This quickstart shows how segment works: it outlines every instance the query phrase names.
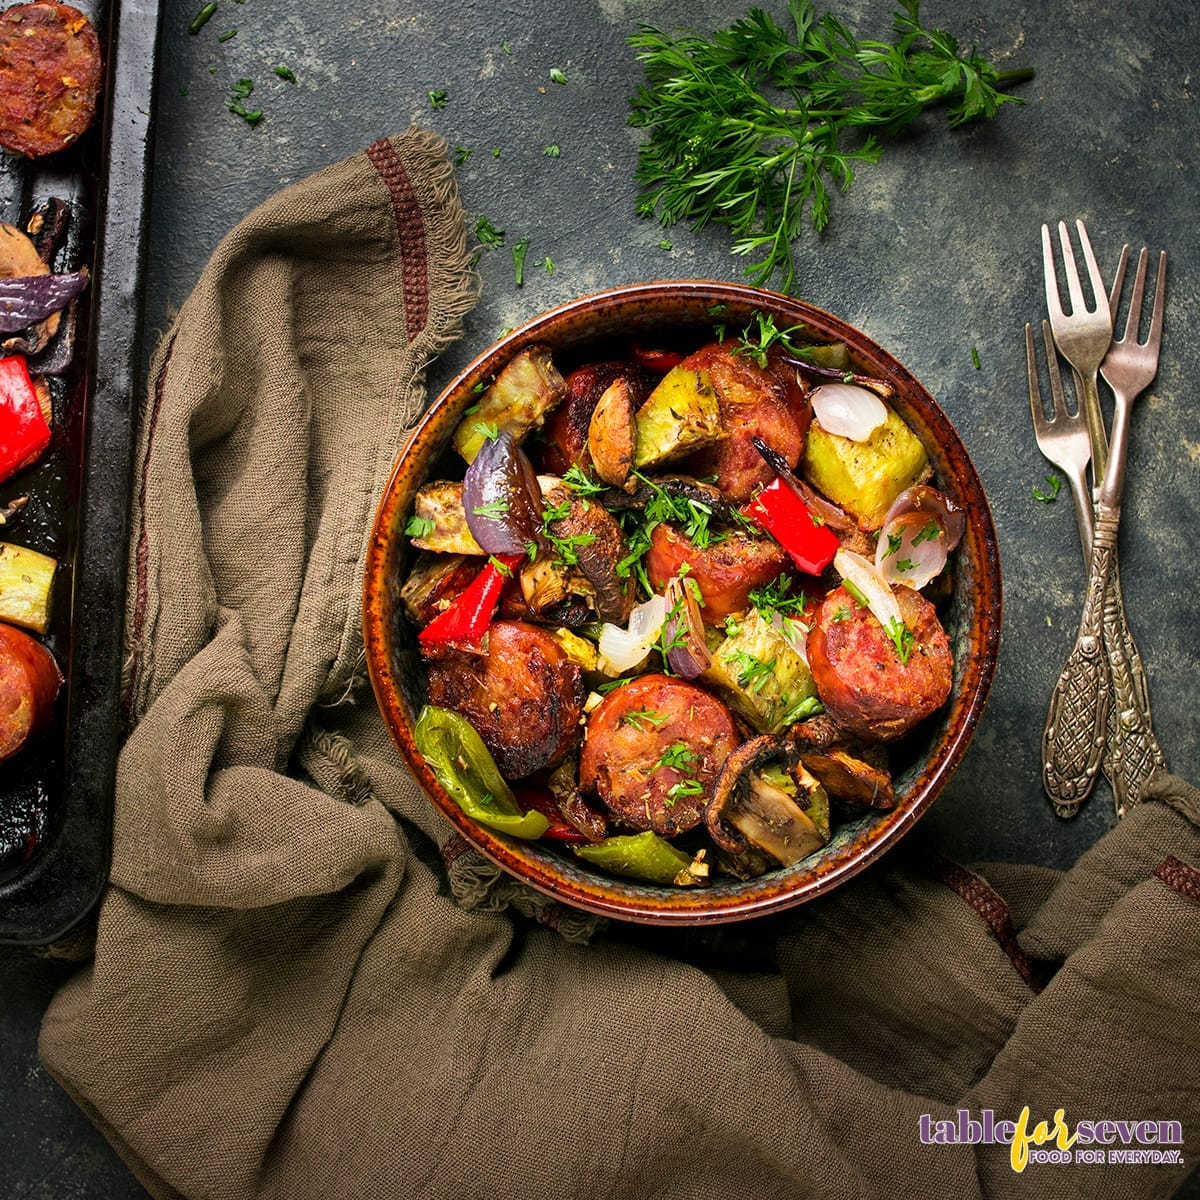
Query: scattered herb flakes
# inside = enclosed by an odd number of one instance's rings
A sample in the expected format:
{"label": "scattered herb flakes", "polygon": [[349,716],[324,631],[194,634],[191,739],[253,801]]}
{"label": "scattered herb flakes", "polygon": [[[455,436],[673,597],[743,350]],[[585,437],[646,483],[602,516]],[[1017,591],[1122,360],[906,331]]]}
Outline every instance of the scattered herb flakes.
{"label": "scattered herb flakes", "polygon": [[416,538],[422,538],[427,536],[435,530],[435,522],[429,518],[413,515],[408,521],[404,530],[406,535]]}
{"label": "scattered herb flakes", "polygon": [[280,65],[273,69],[275,75],[282,80],[295,84],[297,79],[293,71],[287,67]]}
{"label": "scattered herb flakes", "polygon": [[443,109],[448,101],[448,93],[444,90],[430,90],[427,94],[432,108],[437,109]]}
{"label": "scattered herb flakes", "polygon": [[546,146],[543,151],[544,156],[554,158],[560,157],[561,150],[559,144],[552,144]]}
{"label": "scattered herb flakes", "polygon": [[264,113],[260,110],[248,110],[243,102],[251,95],[254,89],[254,82],[247,78],[236,80],[231,86],[231,97],[226,102],[226,107],[235,114],[243,118],[248,125],[255,126],[262,118]]}
{"label": "scattered herb flakes", "polygon": [[670,251],[674,248],[672,242],[666,239],[661,239],[658,243],[658,247],[665,251]]}
{"label": "scattered herb flakes", "polygon": [[461,165],[465,164],[473,152],[472,148],[465,147],[458,144],[455,148],[455,165]]}
{"label": "scattered herb flakes", "polygon": [[502,49],[505,54],[510,55],[512,54],[512,50],[510,45],[507,41],[502,44]]}
{"label": "scattered herb flakes", "polygon": [[529,237],[521,237],[512,247],[512,253],[515,275],[515,283],[517,287],[523,287],[525,261],[530,241]]}
{"label": "scattered herb flakes", "polygon": [[556,268],[556,266],[553,260],[550,256],[546,256],[544,263],[544,269],[548,275],[554,275]]}
{"label": "scattered herb flakes", "polygon": [[230,29],[218,36],[217,41],[220,43],[224,43],[237,36],[238,29],[234,28]]}
{"label": "scattered herb flakes", "polygon": [[482,245],[494,248],[503,246],[505,238],[505,231],[496,227],[490,219],[485,216],[480,216],[476,224],[475,234]]}
{"label": "scattered herb flakes", "polygon": [[555,67],[550,69],[549,76],[552,82],[562,85],[567,84],[568,79],[564,72],[559,68]]}
{"label": "scattered herb flakes", "polygon": [[888,628],[887,633],[893,644],[900,659],[902,665],[906,665],[914,643],[914,635],[901,621],[893,617]]}
{"label": "scattered herb flakes", "polygon": [[1061,481],[1055,474],[1049,474],[1044,477],[1048,488],[1047,492],[1042,491],[1035,484],[1032,489],[1033,499],[1043,503],[1051,503],[1055,501],[1061,489]]}
{"label": "scattered herb flakes", "polygon": [[218,5],[214,0],[210,2],[206,4],[198,11],[189,24],[188,29],[190,34],[196,35],[217,11]]}
{"label": "scattered herb flakes", "polygon": [[499,148],[493,148],[492,153],[493,158],[499,159],[501,152]]}
{"label": "scattered herb flakes", "polygon": [[207,68],[210,75],[215,75],[217,70],[216,65],[211,65]]}
{"label": "scattered herb flakes", "polygon": [[980,370],[982,365],[979,353],[977,347],[973,346],[971,350],[971,359],[975,370]]}

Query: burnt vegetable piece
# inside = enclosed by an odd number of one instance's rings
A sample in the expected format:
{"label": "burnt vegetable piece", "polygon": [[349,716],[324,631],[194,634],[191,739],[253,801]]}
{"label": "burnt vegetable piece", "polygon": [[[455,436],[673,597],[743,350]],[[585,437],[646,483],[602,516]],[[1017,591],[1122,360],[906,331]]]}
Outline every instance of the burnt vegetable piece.
{"label": "burnt vegetable piece", "polygon": [[518,444],[534,429],[541,426],[548,412],[564,398],[565,382],[555,366],[549,348],[543,345],[535,345],[520,352],[503,368],[492,383],[483,393],[475,410],[463,418],[454,435],[454,446],[467,462],[472,462],[486,440],[506,429]]}
{"label": "burnt vegetable piece", "polygon": [[89,280],[86,269],[60,275],[45,274],[0,278],[0,332],[13,333],[24,329],[62,310],[84,290]]}
{"label": "burnt vegetable piece", "polygon": [[450,607],[451,603],[476,577],[480,569],[479,559],[457,554],[438,554],[422,551],[401,587],[399,598],[405,614],[419,627],[425,626],[436,616]]}
{"label": "burnt vegetable piece", "polygon": [[545,497],[547,517],[546,526],[551,553],[577,567],[587,581],[594,596],[596,614],[601,621],[622,625],[628,621],[634,602],[634,586],[632,577],[621,578],[617,567],[629,551],[624,536],[614,518],[600,505],[584,498],[572,496],[565,488],[555,487]]}

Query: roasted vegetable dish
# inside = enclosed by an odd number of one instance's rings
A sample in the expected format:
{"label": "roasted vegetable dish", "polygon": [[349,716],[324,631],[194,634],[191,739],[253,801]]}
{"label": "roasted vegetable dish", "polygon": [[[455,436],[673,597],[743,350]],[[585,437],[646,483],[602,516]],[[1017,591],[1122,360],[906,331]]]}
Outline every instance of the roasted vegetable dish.
{"label": "roasted vegetable dish", "polygon": [[938,610],[965,515],[932,484],[925,447],[894,406],[889,381],[863,375],[841,343],[819,343],[760,314],[739,336],[717,327],[683,347],[630,345],[614,357],[574,365],[540,344],[519,351],[480,392],[453,435],[455,454],[417,494],[405,530],[413,551],[399,598],[416,631],[428,698],[414,729],[415,744],[446,791],[470,818],[516,837],[549,839],[596,868],[660,885],[705,886],[721,875],[748,879],[801,861],[826,846],[839,823],[895,803],[888,753],[950,696],[954,663]]}

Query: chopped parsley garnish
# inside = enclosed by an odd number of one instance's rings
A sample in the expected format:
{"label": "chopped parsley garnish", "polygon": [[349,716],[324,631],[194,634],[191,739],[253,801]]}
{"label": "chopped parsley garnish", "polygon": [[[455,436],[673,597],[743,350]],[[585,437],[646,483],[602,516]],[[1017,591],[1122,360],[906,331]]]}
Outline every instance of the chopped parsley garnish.
{"label": "chopped parsley garnish", "polygon": [[912,546],[914,547],[920,544],[924,541],[931,541],[937,539],[943,532],[942,526],[936,519],[932,519],[912,538]]}
{"label": "chopped parsley garnish", "polygon": [[982,365],[979,353],[977,348],[973,346],[971,350],[971,359],[975,370],[980,370]]}
{"label": "chopped parsley garnish", "polygon": [[432,108],[436,109],[440,109],[444,108],[448,100],[448,93],[444,90],[432,90],[427,93]]}
{"label": "chopped parsley garnish", "polygon": [[773,316],[756,310],[753,314],[753,323],[744,329],[733,352],[734,354],[750,358],[761,367],[767,367],[769,348],[777,344],[790,353],[803,357],[809,348],[795,344],[791,335],[805,333],[804,324],[797,324],[782,330],[777,327]]}
{"label": "chopped parsley garnish", "polygon": [[465,164],[473,152],[472,148],[465,147],[461,145],[456,145],[455,150],[455,164],[460,165]]}
{"label": "chopped parsley garnish", "polygon": [[1051,474],[1044,477],[1050,491],[1044,493],[1035,485],[1031,491],[1034,499],[1043,503],[1052,503],[1057,497],[1061,487],[1061,480],[1055,475]]}
{"label": "chopped parsley garnish", "polygon": [[845,621],[851,618],[851,613],[848,607],[841,605],[836,611],[831,619],[835,622]]}
{"label": "chopped parsley garnish", "polygon": [[704,793],[704,787],[697,779],[689,778],[678,782],[669,789],[667,794],[670,798],[675,799],[693,795],[699,795]]}
{"label": "chopped parsley garnish", "polygon": [[607,694],[634,681],[635,676],[613,680],[598,686],[595,690],[601,694]]}
{"label": "chopped parsley garnish", "polygon": [[544,263],[544,269],[548,275],[553,275],[556,269],[554,261],[550,256],[546,256]]}
{"label": "chopped parsley garnish", "polygon": [[512,568],[493,555],[488,557],[488,564],[492,566],[499,574],[505,578],[513,578],[513,572]]}
{"label": "chopped parsley garnish", "polygon": [[626,713],[621,720],[641,732],[646,732],[647,724],[656,727],[661,726],[668,718],[656,710],[650,709],[645,709]]}
{"label": "chopped parsley garnish", "polygon": [[561,151],[559,144],[550,144],[545,147],[542,154],[547,157],[556,158],[560,157]]}
{"label": "chopped parsley garnish", "polygon": [[515,275],[515,284],[518,288],[523,286],[525,261],[530,241],[529,237],[522,237],[512,246],[512,253]]}
{"label": "chopped parsley garnish", "polygon": [[578,548],[592,544],[596,539],[596,533],[583,533],[567,537],[558,536],[551,528],[554,523],[570,515],[572,505],[570,500],[566,500],[552,505],[543,501],[542,526],[543,536],[565,566],[575,566],[579,564]]}
{"label": "chopped parsley garnish", "polygon": [[217,10],[218,5],[215,0],[211,0],[198,11],[189,24],[188,28],[190,34],[197,34],[200,30],[211,18]]}
{"label": "chopped parsley garnish", "polygon": [[555,67],[550,69],[549,74],[549,78],[554,82],[561,85],[567,84],[568,80],[564,72],[559,68]]}
{"label": "chopped parsley garnish", "polygon": [[896,566],[898,571],[903,572],[911,572],[916,569],[917,563],[911,559],[907,558],[897,561]]}
{"label": "chopped parsley garnish", "polygon": [[499,437],[499,428],[498,423],[475,422],[472,427],[472,431],[493,442]]}
{"label": "chopped parsley garnish", "polygon": [[486,504],[472,508],[472,514],[493,519],[497,519],[503,516],[509,511],[510,505],[507,501],[497,500]]}
{"label": "chopped parsley garnish", "polygon": [[843,585],[846,591],[850,594],[860,607],[869,607],[869,600],[858,586],[848,579],[843,579]]}
{"label": "chopped parsley garnish", "polygon": [[254,125],[263,118],[262,110],[247,110],[243,102],[250,96],[254,89],[254,82],[247,78],[236,80],[231,86],[231,98],[226,101],[226,106],[230,111],[244,119],[247,124]]}
{"label": "chopped parsley garnish", "polygon": [[914,635],[902,622],[893,617],[887,630],[888,635],[894,646],[902,664],[906,664],[910,655],[914,642]]}
{"label": "chopped parsley garnish", "polygon": [[661,239],[658,243],[658,247],[665,251],[670,251],[674,248],[672,242],[666,239]]}
{"label": "chopped parsley garnish", "polygon": [[505,231],[496,227],[492,221],[485,216],[480,216],[477,221],[475,232],[478,239],[484,246],[497,247],[504,245]]}
{"label": "chopped parsley garnish", "polygon": [[606,490],[608,485],[595,480],[582,469],[578,464],[573,464],[562,477],[565,485],[572,491],[578,495],[587,496],[595,495]]}
{"label": "chopped parsley garnish", "polygon": [[413,515],[406,524],[404,531],[406,535],[416,538],[424,538],[433,532],[436,527],[435,521],[425,517]]}
{"label": "chopped parsley garnish", "polygon": [[236,36],[238,31],[235,27],[219,35],[217,39],[219,43],[224,43],[230,40]]}
{"label": "chopped parsley garnish", "polygon": [[781,699],[781,703],[784,707],[780,717],[772,724],[783,725],[789,725],[824,712],[825,708],[817,696],[802,697],[792,703],[786,696]]}
{"label": "chopped parsley garnish", "polygon": [[756,694],[760,692],[776,668],[776,658],[764,661],[744,651],[737,651],[725,660],[738,665],[738,685]]}
{"label": "chopped parsley garnish", "polygon": [[892,556],[900,550],[903,540],[902,535],[891,534],[887,534],[888,547],[884,554],[884,558]]}
{"label": "chopped parsley garnish", "polygon": [[769,584],[749,592],[748,600],[768,620],[775,612],[784,615],[803,615],[809,604],[808,598],[803,591],[793,594],[791,590],[794,580],[792,576],[785,573]]}
{"label": "chopped parsley garnish", "polygon": [[298,82],[294,73],[290,68],[280,65],[273,68],[273,73],[279,78],[283,80],[294,84]]}
{"label": "chopped parsley garnish", "polygon": [[664,751],[655,765],[656,767],[668,767],[685,772],[690,772],[700,760],[700,755],[694,751],[684,741],[677,741]]}

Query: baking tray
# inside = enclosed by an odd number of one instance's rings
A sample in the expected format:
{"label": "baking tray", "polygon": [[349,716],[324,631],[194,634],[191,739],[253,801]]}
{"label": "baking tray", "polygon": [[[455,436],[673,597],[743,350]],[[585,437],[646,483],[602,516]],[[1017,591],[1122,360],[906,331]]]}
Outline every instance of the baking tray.
{"label": "baking tray", "polygon": [[89,4],[71,0],[92,19],[105,52],[106,75],[100,113],[91,130],[65,152],[30,162],[0,151],[0,218],[19,227],[51,196],[69,202],[71,218],[67,239],[52,266],[60,271],[88,264],[93,280],[78,304],[75,351],[68,371],[53,384],[54,416],[51,446],[34,466],[0,486],[0,501],[28,492],[30,505],[0,536],[59,559],[48,642],[67,677],[51,727],[39,742],[0,768],[0,942],[38,944],[63,936],[93,909],[107,877],[110,859],[113,785],[120,723],[120,688],[129,496],[135,415],[134,395],[141,364],[141,304],[146,245],[156,66],[161,13],[158,0],[126,0]]}

